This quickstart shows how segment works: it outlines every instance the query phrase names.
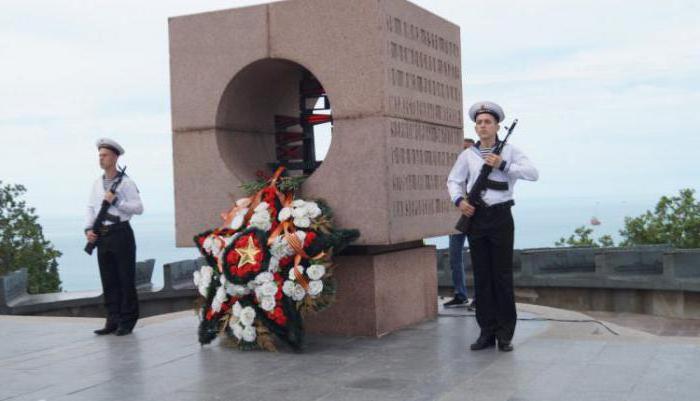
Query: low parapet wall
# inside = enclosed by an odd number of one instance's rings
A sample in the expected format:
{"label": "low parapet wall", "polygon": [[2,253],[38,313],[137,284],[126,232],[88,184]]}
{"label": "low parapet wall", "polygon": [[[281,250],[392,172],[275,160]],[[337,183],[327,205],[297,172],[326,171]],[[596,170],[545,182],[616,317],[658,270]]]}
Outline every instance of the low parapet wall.
{"label": "low parapet wall", "polygon": [[[0,314],[23,315],[37,315],[83,317],[101,317],[105,315],[101,290],[88,291],[62,292],[42,294],[27,294],[27,272],[25,268],[0,278]],[[137,263],[136,270],[137,289],[139,294],[140,316],[144,317],[183,310],[192,309],[198,293],[192,281],[192,273],[203,264],[205,260],[201,258],[170,263],[163,265],[164,277],[164,286],[160,288],[153,288],[151,281],[155,260],[151,259]]]}
{"label": "low parapet wall", "polygon": [[[700,318],[700,249],[690,250],[672,249],[666,245],[630,248],[548,248],[516,250],[514,254],[514,278],[517,301],[577,310],[594,310],[643,313],[669,317]],[[27,271],[23,269],[0,278],[0,314],[104,317],[101,291],[69,292],[31,295],[27,293]],[[151,278],[155,261],[151,259],[137,263],[137,282],[142,317],[177,311],[192,309],[198,293],[192,281],[192,273],[204,264],[203,258],[168,263],[163,266],[164,284],[163,288],[152,288]],[[438,285],[443,288],[452,288],[448,250],[437,250]],[[467,284],[473,296],[473,278],[469,250],[464,249]]]}
{"label": "low parapet wall", "polygon": [[[550,248],[521,250],[514,255],[516,296],[519,301],[571,309],[642,313],[671,317],[700,318],[700,249],[689,250],[673,249],[667,246],[646,246],[627,248]],[[447,250],[438,250],[439,286],[452,287]],[[468,287],[472,287],[473,281],[469,252],[465,249],[464,253]]]}

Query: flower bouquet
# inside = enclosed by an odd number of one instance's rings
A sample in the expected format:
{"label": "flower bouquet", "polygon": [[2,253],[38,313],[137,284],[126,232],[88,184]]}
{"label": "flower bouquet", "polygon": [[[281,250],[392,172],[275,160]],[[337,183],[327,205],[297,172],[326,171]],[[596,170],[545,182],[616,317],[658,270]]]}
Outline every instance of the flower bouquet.
{"label": "flower bouquet", "polygon": [[262,179],[243,187],[250,192],[248,197],[236,200],[230,211],[222,214],[223,226],[194,236],[194,242],[208,263],[194,274],[194,281],[202,298],[198,311],[200,320],[199,342],[206,345],[220,335],[229,343],[243,349],[257,349],[276,350],[274,336],[298,350],[302,347],[304,336],[302,312],[322,310],[334,301],[335,290],[332,256],[360,236],[358,230],[340,230],[333,227],[332,210],[321,200],[306,200],[294,198],[302,180],[291,177],[281,177],[282,167],[269,179]]}

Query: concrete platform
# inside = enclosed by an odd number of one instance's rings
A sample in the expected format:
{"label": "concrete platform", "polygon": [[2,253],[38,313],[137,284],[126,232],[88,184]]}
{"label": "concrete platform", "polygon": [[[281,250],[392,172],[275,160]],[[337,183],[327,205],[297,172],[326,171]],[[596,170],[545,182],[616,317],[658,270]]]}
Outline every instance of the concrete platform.
{"label": "concrete platform", "polygon": [[[143,319],[130,337],[96,337],[90,331],[102,323],[100,319],[0,316],[0,400],[334,400],[587,400],[643,400],[683,401],[700,399],[700,383],[696,378],[700,362],[700,341],[696,338],[662,337],[610,324],[617,336],[596,323],[568,323],[523,320],[519,322],[515,337],[516,351],[504,354],[494,350],[471,352],[466,349],[478,333],[474,318],[464,309],[441,310],[438,319],[376,339],[356,337],[310,337],[304,353],[240,352],[215,345],[200,347],[196,340],[196,318],[193,313],[184,312]],[[520,318],[589,319],[583,314],[537,306],[519,305]]]}

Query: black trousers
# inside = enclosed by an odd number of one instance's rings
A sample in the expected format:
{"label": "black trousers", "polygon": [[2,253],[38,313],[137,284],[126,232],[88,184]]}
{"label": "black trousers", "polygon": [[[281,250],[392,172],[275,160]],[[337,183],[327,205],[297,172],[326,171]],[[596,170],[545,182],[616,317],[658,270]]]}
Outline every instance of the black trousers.
{"label": "black trousers", "polygon": [[513,283],[513,255],[514,225],[510,206],[497,207],[479,208],[472,218],[469,232],[467,236],[469,244],[474,275],[476,312],[476,318],[481,330],[481,334],[487,336],[495,336],[501,341],[511,341],[515,330],[517,317],[515,305]]}
{"label": "black trousers", "polygon": [[100,235],[97,247],[97,253],[105,305],[107,312],[107,325],[117,325],[127,328],[133,328],[139,316],[139,307],[135,282],[136,246],[133,231],[129,224],[121,223],[122,227],[105,235]]}

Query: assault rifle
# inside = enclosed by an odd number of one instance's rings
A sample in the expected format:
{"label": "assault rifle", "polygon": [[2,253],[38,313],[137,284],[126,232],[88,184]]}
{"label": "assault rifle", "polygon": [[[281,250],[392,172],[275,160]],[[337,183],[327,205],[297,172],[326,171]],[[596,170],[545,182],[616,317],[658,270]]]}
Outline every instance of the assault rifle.
{"label": "assault rifle", "polygon": [[[99,235],[99,231],[106,219],[108,210],[110,208],[111,204],[105,200],[103,200],[99,211],[91,228],[94,233]],[[116,194],[117,187],[120,185],[125,174],[126,166],[125,168],[120,169],[115,180],[110,187],[109,192]],[[84,250],[88,255],[92,255],[93,251],[97,244],[99,237],[96,241],[87,243]]]}
{"label": "assault rifle", "polygon": [[[488,176],[492,172],[493,167],[484,163],[480,172],[480,173],[471,189],[467,195],[467,200],[476,210],[480,207],[485,207],[486,205],[482,198],[482,194],[487,188]],[[501,153],[506,143],[517,124],[518,120],[516,118],[507,130],[507,134],[503,140],[498,142],[492,153],[498,155]],[[465,234],[469,232],[470,221],[470,217],[462,214],[454,228]]]}

